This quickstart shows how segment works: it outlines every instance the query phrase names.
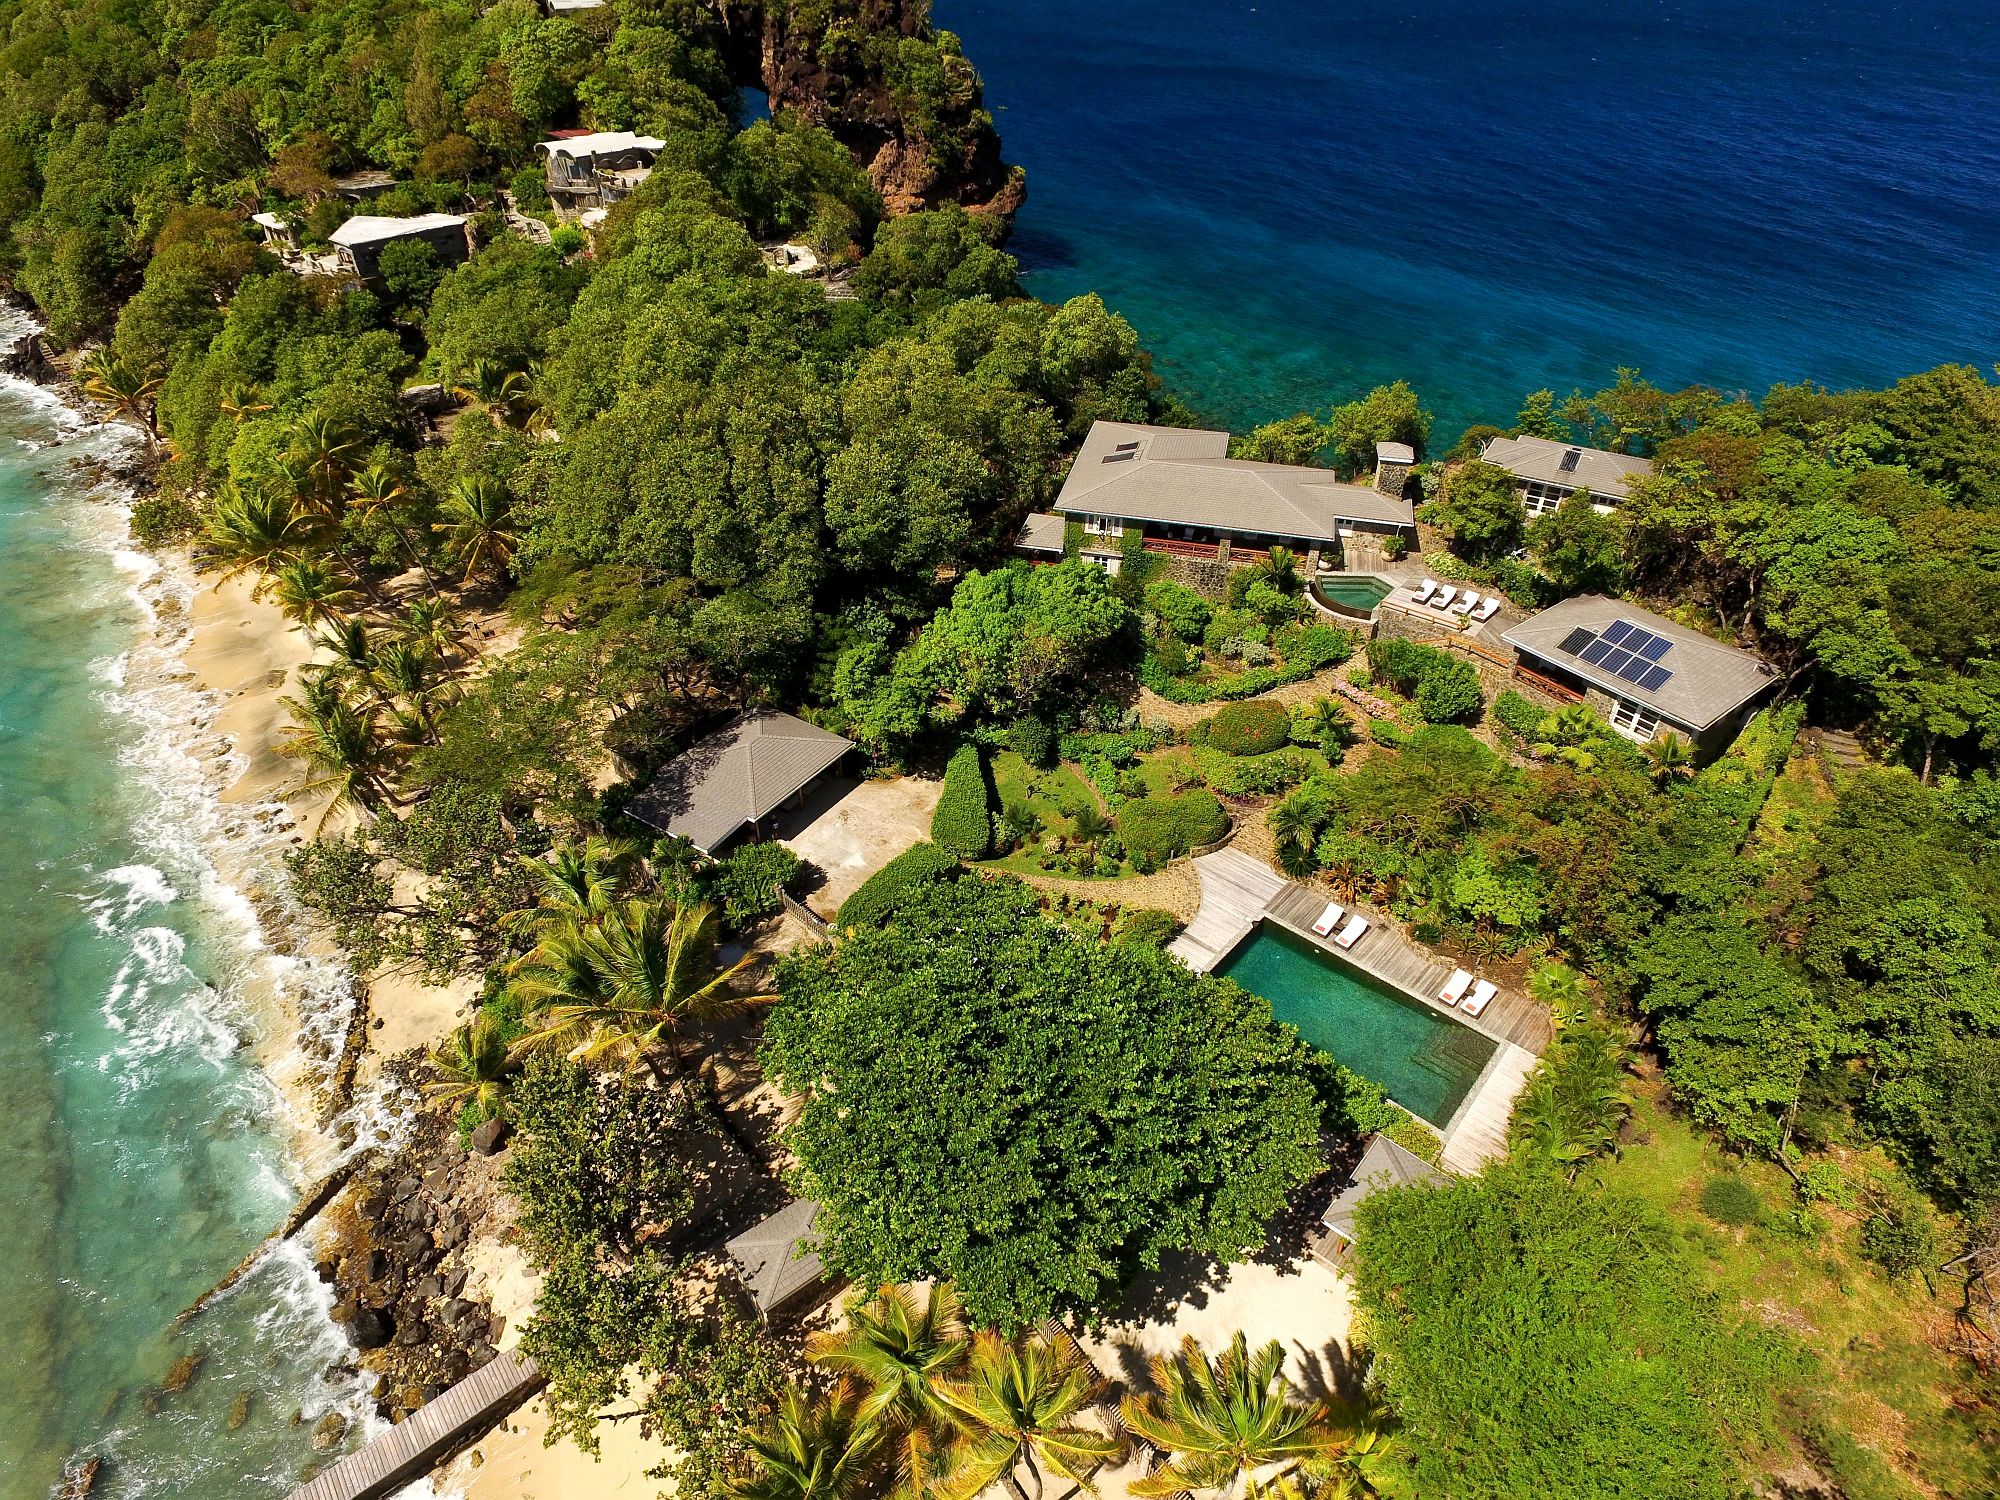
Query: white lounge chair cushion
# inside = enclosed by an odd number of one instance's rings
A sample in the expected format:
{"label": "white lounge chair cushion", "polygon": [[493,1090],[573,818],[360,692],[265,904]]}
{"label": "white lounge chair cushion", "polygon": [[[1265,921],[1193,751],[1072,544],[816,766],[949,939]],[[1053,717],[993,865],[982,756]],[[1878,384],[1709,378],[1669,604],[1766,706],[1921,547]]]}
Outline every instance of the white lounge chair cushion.
{"label": "white lounge chair cushion", "polygon": [[1473,981],[1473,974],[1461,968],[1454,970],[1448,980],[1439,993],[1439,999],[1451,1004],[1457,1004]]}
{"label": "white lounge chair cushion", "polygon": [[1445,586],[1429,601],[1432,607],[1440,609],[1446,609],[1456,596],[1458,591],[1455,586]]}
{"label": "white lounge chair cushion", "polygon": [[1423,602],[1440,587],[1437,581],[1426,577],[1421,582],[1414,591],[1414,598],[1416,602]]}
{"label": "white lounge chair cushion", "polygon": [[1344,909],[1339,903],[1328,903],[1320,917],[1312,925],[1312,930],[1317,934],[1326,935],[1338,924],[1344,914]]}
{"label": "white lounge chair cushion", "polygon": [[1473,618],[1480,621],[1490,619],[1500,608],[1501,600],[1496,596],[1486,596],[1482,603],[1473,613]]}
{"label": "white lounge chair cushion", "polygon": [[1477,1016],[1482,1013],[1497,992],[1497,985],[1489,981],[1481,980],[1475,986],[1471,994],[1463,1003],[1463,1009],[1470,1015]]}
{"label": "white lounge chair cushion", "polygon": [[1334,941],[1343,948],[1351,948],[1364,935],[1371,925],[1365,917],[1357,914],[1351,918]]}
{"label": "white lounge chair cushion", "polygon": [[1452,607],[1453,612],[1460,614],[1469,614],[1478,602],[1479,594],[1472,592],[1468,592],[1459,599]]}

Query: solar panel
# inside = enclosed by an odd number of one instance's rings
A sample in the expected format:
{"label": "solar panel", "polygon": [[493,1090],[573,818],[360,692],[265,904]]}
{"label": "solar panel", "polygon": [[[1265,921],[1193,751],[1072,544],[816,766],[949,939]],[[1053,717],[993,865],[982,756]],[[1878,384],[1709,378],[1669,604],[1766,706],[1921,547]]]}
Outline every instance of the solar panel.
{"label": "solar panel", "polygon": [[1647,672],[1655,669],[1642,657],[1634,655],[1616,669],[1617,675],[1628,681],[1639,683]]}
{"label": "solar panel", "polygon": [[1672,642],[1663,637],[1655,636],[1645,645],[1637,650],[1650,662],[1659,662],[1671,647]]}
{"label": "solar panel", "polygon": [[1672,678],[1672,672],[1659,666],[1650,666],[1643,677],[1639,681],[1639,685],[1647,691],[1656,692]]}
{"label": "solar panel", "polygon": [[1616,644],[1624,642],[1627,636],[1634,632],[1634,627],[1628,622],[1621,620],[1617,620],[1605,628],[1602,634],[1603,639],[1610,641]]}
{"label": "solar panel", "polygon": [[1581,654],[1584,661],[1594,665],[1599,663],[1609,654],[1618,648],[1614,647],[1611,643],[1600,639],[1584,650]]}
{"label": "solar panel", "polygon": [[1577,628],[1570,631],[1558,646],[1559,650],[1572,655],[1578,655],[1597,638],[1595,633],[1585,628]]}
{"label": "solar panel", "polygon": [[1573,473],[1576,469],[1580,460],[1581,452],[1580,448],[1571,448],[1564,454],[1559,467],[1562,473]]}
{"label": "solar panel", "polygon": [[1632,653],[1621,648],[1613,648],[1602,660],[1600,664],[1606,672],[1622,675],[1624,668],[1636,659]]}

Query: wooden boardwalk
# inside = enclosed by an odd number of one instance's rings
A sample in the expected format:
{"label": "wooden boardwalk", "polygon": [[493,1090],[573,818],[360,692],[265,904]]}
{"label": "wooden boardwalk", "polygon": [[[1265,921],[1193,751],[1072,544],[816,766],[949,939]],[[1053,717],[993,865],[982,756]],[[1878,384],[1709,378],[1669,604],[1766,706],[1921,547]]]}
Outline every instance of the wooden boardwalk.
{"label": "wooden boardwalk", "polygon": [[534,1360],[513,1351],[504,1351],[401,1422],[291,1492],[287,1500],[379,1500],[425,1474],[457,1447],[479,1436],[527,1400],[546,1383]]}
{"label": "wooden boardwalk", "polygon": [[1512,1108],[1538,1058],[1531,1052],[1503,1040],[1444,1131],[1443,1165],[1467,1175],[1506,1155]]}
{"label": "wooden boardwalk", "polygon": [[1213,969],[1260,920],[1270,905],[1287,887],[1285,879],[1254,858],[1230,847],[1193,861],[1202,893],[1199,910],[1184,932],[1167,948],[1198,974]]}

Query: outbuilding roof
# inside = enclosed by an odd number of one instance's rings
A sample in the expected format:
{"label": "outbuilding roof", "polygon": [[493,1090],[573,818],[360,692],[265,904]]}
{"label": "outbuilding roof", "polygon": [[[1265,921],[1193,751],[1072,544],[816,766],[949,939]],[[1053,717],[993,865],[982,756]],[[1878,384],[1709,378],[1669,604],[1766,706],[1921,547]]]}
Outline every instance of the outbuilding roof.
{"label": "outbuilding roof", "polygon": [[462,216],[440,213],[429,213],[421,215],[402,217],[359,215],[350,218],[335,229],[329,238],[333,244],[350,247],[390,242],[397,239],[448,228],[461,228],[466,221]]}
{"label": "outbuilding roof", "polygon": [[1054,507],[1058,512],[1095,514],[1156,524],[1193,526],[1222,532],[1336,541],[1343,523],[1411,526],[1413,503],[1366,486],[1344,483],[1329,470],[1227,458],[1227,432],[1101,421],[1093,423]]}
{"label": "outbuilding roof", "polygon": [[1373,1136],[1345,1186],[1332,1199],[1322,1216],[1323,1226],[1346,1239],[1352,1241],[1355,1211],[1360,1203],[1375,1192],[1416,1183],[1445,1180],[1448,1174],[1420,1158],[1385,1135],[1379,1133]]}
{"label": "outbuilding roof", "polygon": [[852,742],[787,713],[758,709],[745,714],[666,764],[627,808],[632,817],[671,835],[684,837],[705,853],[711,853],[744,827],[761,820],[838,761],[852,746]]}
{"label": "outbuilding roof", "polygon": [[[1501,637],[1520,651],[1540,657],[1618,697],[1645,706],[1675,724],[1697,733],[1706,729],[1775,683],[1773,672],[1755,653],[1728,645],[1632,603],[1596,595],[1580,595],[1527,618]],[[1621,665],[1632,671],[1638,666],[1619,654],[1623,641],[1643,638],[1615,628],[1621,623],[1667,644],[1663,647],[1648,642],[1642,660],[1666,679],[1620,674]]]}
{"label": "outbuilding roof", "polygon": [[801,1198],[728,1242],[726,1249],[739,1268],[740,1278],[761,1315],[768,1317],[799,1296],[824,1282],[824,1271],[817,1254],[802,1244],[813,1232],[820,1207],[816,1201]]}
{"label": "outbuilding roof", "polygon": [[656,154],[663,148],[664,140],[623,131],[568,135],[540,142],[535,149],[552,154],[559,153],[578,159],[638,150]]}
{"label": "outbuilding roof", "polygon": [[1649,459],[1532,436],[1490,438],[1481,455],[1484,461],[1504,469],[1523,480],[1539,481],[1574,489],[1584,489],[1611,499],[1625,499],[1630,479],[1650,473],[1653,467]]}
{"label": "outbuilding roof", "polygon": [[1062,516],[1038,511],[1027,516],[1015,542],[1016,547],[1028,551],[1063,553],[1066,545],[1067,522]]}

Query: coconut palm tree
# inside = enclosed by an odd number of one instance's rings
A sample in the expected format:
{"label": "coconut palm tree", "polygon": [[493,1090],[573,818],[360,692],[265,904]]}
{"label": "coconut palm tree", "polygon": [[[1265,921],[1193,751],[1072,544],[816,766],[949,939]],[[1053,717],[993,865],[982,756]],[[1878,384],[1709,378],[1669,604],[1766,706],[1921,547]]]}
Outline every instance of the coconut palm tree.
{"label": "coconut palm tree", "polygon": [[293,559],[306,555],[323,537],[326,529],[317,518],[297,512],[290,499],[271,488],[233,485],[224,488],[216,498],[205,528],[205,560],[221,566],[224,580],[254,571],[261,575],[252,594],[260,598],[268,586],[267,577]]}
{"label": "coconut palm tree", "polygon": [[323,684],[313,695],[281,700],[296,720],[285,732],[279,751],[304,762],[307,774],[296,790],[305,794],[331,793],[331,798],[318,826],[322,827],[335,810],[351,806],[371,815],[388,796],[381,778],[382,754],[379,733],[379,710],[372,704],[356,705],[336,690],[329,694]]}
{"label": "coconut palm tree", "polygon": [[412,601],[397,629],[401,637],[422,645],[441,662],[450,662],[465,632],[464,627],[445,601],[434,596]]}
{"label": "coconut palm tree", "polygon": [[1299,1476],[1302,1465],[1329,1460],[1338,1453],[1342,1440],[1326,1402],[1300,1400],[1282,1374],[1284,1347],[1275,1339],[1252,1354],[1240,1329],[1219,1358],[1211,1359],[1194,1338],[1184,1339],[1179,1355],[1151,1362],[1157,1393],[1126,1398],[1121,1407],[1128,1430],[1172,1455],[1170,1461],[1130,1487],[1136,1495],[1165,1496],[1184,1490],[1214,1492],[1225,1499],[1241,1491],[1257,1496],[1278,1481]]}
{"label": "coconut palm tree", "polygon": [[282,612],[291,620],[310,631],[323,624],[337,624],[346,618],[346,612],[360,597],[345,572],[320,554],[307,554],[290,558],[278,567],[272,589],[272,597]]}
{"label": "coconut palm tree", "polygon": [[410,497],[406,488],[393,471],[378,463],[372,464],[355,475],[350,482],[349,507],[362,518],[380,516],[390,525],[410,562],[420,570],[430,593],[436,595],[436,582],[427,562],[404,523],[403,512]]}
{"label": "coconut palm tree", "polygon": [[149,455],[157,451],[156,398],[162,381],[124,360],[113,357],[107,348],[98,348],[91,353],[82,366],[82,388],[86,394],[138,426],[144,436]]}
{"label": "coconut palm tree", "polygon": [[361,447],[358,438],[337,420],[315,411],[300,419],[293,431],[294,447],[304,467],[308,485],[320,508],[330,514],[337,514],[343,504],[351,460]]}
{"label": "coconut palm tree", "polygon": [[511,496],[504,482],[488,476],[477,476],[459,483],[440,506],[440,519],[432,529],[445,534],[447,551],[463,569],[465,581],[469,583],[476,574],[485,573],[497,579],[502,578],[519,542],[513,521]]}
{"label": "coconut palm tree", "polygon": [[1103,1385],[1070,1343],[1036,1335],[1010,1342],[989,1329],[975,1336],[963,1373],[935,1382],[935,1393],[965,1431],[953,1450],[951,1471],[934,1489],[943,1500],[968,1500],[1024,1464],[1034,1484],[1034,1500],[1042,1500],[1046,1470],[1089,1490],[1091,1472],[1124,1452],[1122,1437],[1079,1424],[1075,1419],[1097,1400]]}
{"label": "coconut palm tree", "polygon": [[376,665],[376,643],[364,622],[357,618],[346,617],[324,622],[315,633],[317,644],[333,654],[332,669],[373,691]]}
{"label": "coconut palm tree", "polygon": [[462,399],[480,405],[492,421],[519,426],[530,408],[531,379],[526,372],[509,369],[493,361],[477,358],[453,381],[451,390]]}
{"label": "coconut palm tree", "polygon": [[254,385],[237,383],[218,402],[219,410],[239,426],[251,417],[273,410],[272,404],[262,399],[261,394]]}
{"label": "coconut palm tree", "polygon": [[508,1050],[497,1025],[483,1010],[468,1023],[462,1024],[432,1050],[431,1061],[441,1078],[425,1086],[429,1095],[450,1106],[477,1105],[482,1119],[506,1115],[507,1076],[511,1068]]}
{"label": "coconut palm tree", "polygon": [[861,1403],[855,1392],[843,1383],[815,1404],[796,1386],[790,1387],[781,1399],[778,1410],[764,1426],[748,1434],[746,1441],[752,1462],[750,1473],[726,1478],[721,1489],[728,1500],[859,1500],[871,1493],[878,1470],[882,1433],[861,1415]]}
{"label": "coconut palm tree", "polygon": [[1312,810],[1301,798],[1287,798],[1271,810],[1267,821],[1274,838],[1274,851],[1282,868],[1294,878],[1302,879],[1312,874],[1317,867],[1313,843],[1316,831]]}
{"label": "coconut palm tree", "polygon": [[370,680],[377,694],[386,702],[399,699],[428,725],[434,720],[436,700],[441,686],[437,662],[425,648],[406,639],[394,639],[373,647],[370,660]]}
{"label": "coconut palm tree", "polygon": [[1593,1158],[1617,1150],[1619,1132],[1632,1106],[1622,1084],[1622,1046],[1614,1031],[1600,1023],[1566,1027],[1553,1042],[1515,1105],[1512,1130],[1517,1147],[1530,1155],[1562,1166],[1572,1178]]}
{"label": "coconut palm tree", "polygon": [[938,1396],[937,1383],[963,1365],[970,1347],[962,1307],[950,1283],[935,1282],[923,1296],[910,1286],[888,1285],[850,1308],[844,1327],[813,1335],[805,1346],[808,1359],[821,1367],[859,1379],[867,1391],[860,1410],[865,1420],[885,1426],[894,1439],[898,1492],[908,1500],[927,1500],[945,1473],[945,1442],[955,1427],[952,1410]]}
{"label": "coconut palm tree", "polygon": [[719,972],[715,965],[716,910],[711,906],[635,899],[607,911],[596,924],[549,933],[524,966],[516,989],[538,1005],[537,1027],[518,1042],[516,1051],[559,1050],[575,1061],[613,1060],[628,1070],[642,1065],[663,1083],[677,1070],[674,1042],[686,1024],[720,1018],[755,1002],[730,995],[728,985],[754,961],[750,956]]}

